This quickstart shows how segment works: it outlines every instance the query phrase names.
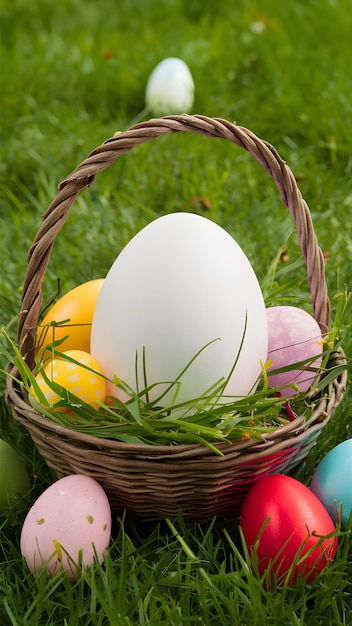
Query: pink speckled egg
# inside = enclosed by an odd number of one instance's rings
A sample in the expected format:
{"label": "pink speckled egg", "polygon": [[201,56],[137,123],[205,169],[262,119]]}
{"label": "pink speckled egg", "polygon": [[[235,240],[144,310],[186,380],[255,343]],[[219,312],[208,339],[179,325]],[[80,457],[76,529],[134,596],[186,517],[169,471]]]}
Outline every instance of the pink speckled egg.
{"label": "pink speckled egg", "polygon": [[81,568],[92,564],[96,553],[98,561],[102,562],[104,552],[109,544],[111,531],[111,511],[108,499],[103,489],[97,481],[90,477],[84,475],[74,474],[65,477],[55,482],[40,495],[27,514],[21,531],[20,548],[29,568],[33,574],[38,575],[45,569],[47,576],[54,575],[64,570],[70,579],[75,579],[79,576]]}
{"label": "pink speckled egg", "polygon": [[[299,392],[306,392],[311,385],[322,360],[322,336],[320,328],[316,320],[303,309],[292,306],[275,306],[267,308],[268,330],[268,359],[273,363],[268,370],[268,379],[270,387],[281,387],[282,396],[289,397],[298,393],[297,388],[291,385],[297,385]],[[288,366],[292,366],[291,370],[270,375],[270,371],[276,370]],[[308,363],[295,368],[295,364],[309,359]]]}

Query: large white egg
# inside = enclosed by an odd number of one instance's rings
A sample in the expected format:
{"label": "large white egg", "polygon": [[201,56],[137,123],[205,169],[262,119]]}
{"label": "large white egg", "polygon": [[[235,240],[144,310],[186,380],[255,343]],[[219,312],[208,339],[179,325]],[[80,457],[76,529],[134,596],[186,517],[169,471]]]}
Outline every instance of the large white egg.
{"label": "large white egg", "polygon": [[[267,356],[268,336],[266,311],[261,289],[251,264],[237,243],[225,230],[208,219],[189,213],[174,213],[156,219],[139,232],[120,253],[107,275],[98,298],[92,324],[91,352],[101,365],[106,376],[110,378],[116,375],[135,389],[144,389],[143,364],[146,371],[148,385],[180,379],[181,384],[177,401],[188,401],[201,395],[220,379],[225,380],[230,376],[226,389],[226,395],[243,397],[253,390]],[[154,401],[167,389],[167,383],[151,390],[149,398]],[[169,406],[175,390],[175,386],[158,402],[162,406]],[[125,399],[113,384],[108,384],[108,394]],[[192,360],[190,367],[178,378]]]}

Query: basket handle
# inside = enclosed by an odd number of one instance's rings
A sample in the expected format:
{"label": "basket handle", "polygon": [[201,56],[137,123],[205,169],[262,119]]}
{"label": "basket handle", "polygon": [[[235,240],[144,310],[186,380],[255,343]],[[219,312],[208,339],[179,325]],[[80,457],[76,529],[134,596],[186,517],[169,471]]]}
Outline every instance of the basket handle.
{"label": "basket handle", "polygon": [[42,224],[37,233],[28,254],[28,263],[22,293],[22,304],[18,327],[17,340],[22,355],[30,367],[34,367],[36,328],[42,302],[42,294],[41,287],[54,243],[65,222],[69,209],[81,191],[93,183],[97,174],[114,163],[117,158],[134,147],[152,140],[164,134],[178,132],[194,132],[210,137],[225,139],[248,151],[273,178],[285,206],[289,209],[297,231],[299,246],[307,267],[307,275],[310,288],[315,318],[324,333],[328,330],[330,307],[325,276],[325,261],[315,233],[309,209],[298,188],[293,173],[271,144],[260,139],[248,129],[222,119],[198,115],[191,116],[184,114],[164,117],[140,123],[123,132],[117,134],[92,151],[86,159],[59,185],[57,195],[43,216]]}

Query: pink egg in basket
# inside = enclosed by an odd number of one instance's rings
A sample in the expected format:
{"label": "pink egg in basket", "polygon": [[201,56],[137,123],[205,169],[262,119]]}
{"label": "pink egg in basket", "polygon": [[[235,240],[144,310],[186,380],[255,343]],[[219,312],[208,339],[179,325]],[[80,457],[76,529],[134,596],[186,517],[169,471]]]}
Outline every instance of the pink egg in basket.
{"label": "pink egg in basket", "polygon": [[[268,359],[273,363],[268,369],[268,381],[270,387],[286,387],[280,391],[284,397],[289,397],[301,392],[306,392],[311,385],[322,362],[322,336],[320,328],[316,320],[303,309],[292,306],[275,306],[267,308],[268,330]],[[270,375],[270,371],[293,365],[291,370]],[[295,365],[303,361],[308,361],[304,364],[295,367]]]}

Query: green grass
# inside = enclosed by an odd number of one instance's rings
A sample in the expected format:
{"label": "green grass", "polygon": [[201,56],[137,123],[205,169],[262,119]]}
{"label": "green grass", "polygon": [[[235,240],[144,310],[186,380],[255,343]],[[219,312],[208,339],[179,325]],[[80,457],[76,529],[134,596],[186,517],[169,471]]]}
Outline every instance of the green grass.
{"label": "green grass", "polygon": [[[326,272],[333,310],[337,310],[334,296],[352,285],[352,81],[350,68],[351,0],[300,0],[282,3],[271,0],[231,2],[224,0],[209,5],[199,0],[127,0],[94,2],[78,0],[49,1],[3,0],[1,9],[0,70],[1,115],[0,204],[0,323],[15,337],[27,252],[40,224],[40,217],[54,197],[58,183],[94,148],[117,131],[128,128],[144,107],[144,90],[149,73],[164,56],[181,56],[191,69],[196,86],[194,112],[234,120],[275,145],[294,172],[312,214],[318,239],[327,257]],[[0,622],[7,625],[138,625],[177,624],[284,625],[351,624],[352,597],[351,530],[341,533],[338,553],[332,568],[323,572],[310,586],[301,581],[293,588],[267,591],[253,573],[238,531],[238,520],[186,527],[180,518],[175,523],[179,538],[166,523],[144,524],[127,516],[121,523],[115,519],[112,543],[104,566],[94,565],[75,585],[62,578],[35,580],[21,560],[18,538],[26,512],[25,506],[1,517]],[[162,213],[178,210],[197,211],[220,223],[233,235],[249,257],[261,282],[280,246],[286,246],[289,259],[281,290],[289,276],[300,283],[297,300],[309,308],[308,288],[290,219],[269,176],[247,154],[229,143],[193,136],[168,136],[132,151],[99,176],[94,186],[80,195],[55,245],[44,284],[44,302],[56,293],[59,278],[65,290],[89,279],[104,276],[124,244],[146,223]],[[55,478],[34,448],[28,433],[15,424],[4,401],[4,375],[0,380],[0,435],[13,443],[26,461],[32,478],[32,500]],[[333,446],[351,436],[351,391],[349,386],[343,400],[309,456],[293,473],[307,485],[318,462]],[[343,341],[346,355],[352,356],[351,310],[347,311]],[[209,209],[196,201],[200,196],[209,200]]]}

